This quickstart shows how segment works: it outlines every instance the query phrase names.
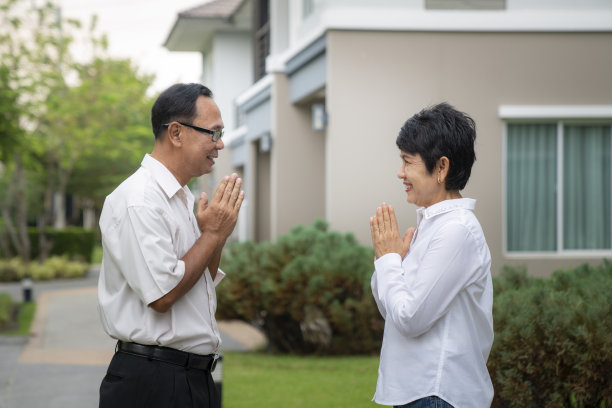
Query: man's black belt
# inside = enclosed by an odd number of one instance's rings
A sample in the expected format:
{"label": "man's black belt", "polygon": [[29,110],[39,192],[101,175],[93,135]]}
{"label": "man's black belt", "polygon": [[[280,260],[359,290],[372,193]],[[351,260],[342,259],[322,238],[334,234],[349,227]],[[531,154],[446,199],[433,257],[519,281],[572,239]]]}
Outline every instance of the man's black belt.
{"label": "man's black belt", "polygon": [[196,369],[213,372],[215,368],[218,356],[214,354],[206,355],[200,355],[165,347],[146,345],[128,342],[118,341],[117,346],[117,351],[128,354],[134,355],[181,366],[183,367]]}

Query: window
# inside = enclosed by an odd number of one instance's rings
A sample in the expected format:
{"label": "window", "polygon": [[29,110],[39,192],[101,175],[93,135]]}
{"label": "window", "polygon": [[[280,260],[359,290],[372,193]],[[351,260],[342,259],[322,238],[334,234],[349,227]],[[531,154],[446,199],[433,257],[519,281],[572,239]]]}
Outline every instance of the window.
{"label": "window", "polygon": [[304,19],[311,15],[314,9],[314,5],[313,0],[302,0],[302,19]]}
{"label": "window", "polygon": [[541,122],[508,122],[506,130],[506,187],[505,198],[506,249],[510,252],[564,252],[575,251],[612,250],[612,178],[611,151],[612,127],[610,122],[585,122],[571,121]]}
{"label": "window", "polygon": [[255,82],[266,75],[266,58],[270,52],[270,23],[269,0],[258,0],[254,2],[253,22],[254,21],[253,43],[254,51],[254,78]]}

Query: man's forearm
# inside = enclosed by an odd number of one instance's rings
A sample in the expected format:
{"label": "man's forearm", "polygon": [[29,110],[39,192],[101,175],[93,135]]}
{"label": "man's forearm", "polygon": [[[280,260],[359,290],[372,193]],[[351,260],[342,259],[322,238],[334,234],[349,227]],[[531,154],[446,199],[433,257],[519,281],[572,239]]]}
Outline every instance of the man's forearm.
{"label": "man's forearm", "polygon": [[[175,288],[159,299],[148,305],[158,312],[166,312],[174,303],[188,292],[197,282],[206,268],[208,267],[211,272],[211,276],[214,280],[219,265],[222,246],[225,241],[212,234],[203,234],[195,243],[182,259],[185,265],[185,272],[183,278]],[[214,266],[214,275],[212,269]]]}
{"label": "man's forearm", "polygon": [[212,279],[214,282],[220,263],[220,261],[223,248],[225,244],[225,240],[223,240],[217,247],[213,253],[208,264],[208,269],[210,273]]}

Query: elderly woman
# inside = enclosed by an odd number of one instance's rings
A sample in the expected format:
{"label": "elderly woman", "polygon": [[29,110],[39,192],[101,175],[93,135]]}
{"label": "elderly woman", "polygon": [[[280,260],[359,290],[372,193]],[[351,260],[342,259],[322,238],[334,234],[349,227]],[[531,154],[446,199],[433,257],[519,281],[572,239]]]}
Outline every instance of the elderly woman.
{"label": "elderly woman", "polygon": [[444,103],[421,111],[406,121],[397,138],[402,163],[397,176],[403,182],[408,202],[417,205],[417,227],[408,229],[401,237],[393,207],[383,203],[369,221],[376,258],[371,284],[374,297],[385,324],[376,392],[373,400],[378,403],[398,407],[489,407],[492,401],[493,389],[486,365],[493,339],[492,305],[493,295],[490,268],[490,253],[480,225],[473,212],[476,200],[462,197],[460,193],[468,181],[474,161],[475,124],[471,117]]}

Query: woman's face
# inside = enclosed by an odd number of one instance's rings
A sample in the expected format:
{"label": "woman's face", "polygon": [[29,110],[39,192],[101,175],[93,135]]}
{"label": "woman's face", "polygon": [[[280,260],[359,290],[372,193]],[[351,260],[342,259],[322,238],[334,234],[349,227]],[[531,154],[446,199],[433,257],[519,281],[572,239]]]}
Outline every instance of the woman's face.
{"label": "woman's face", "polygon": [[438,183],[438,179],[437,166],[431,174],[427,170],[426,165],[419,154],[411,154],[401,151],[402,164],[397,175],[403,182],[407,196],[407,201],[421,207],[427,207],[440,201],[444,200],[445,192],[444,184]]}

